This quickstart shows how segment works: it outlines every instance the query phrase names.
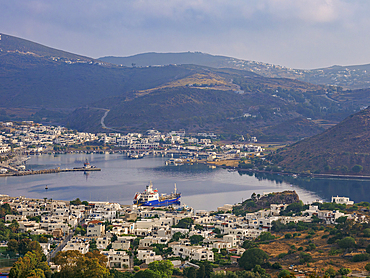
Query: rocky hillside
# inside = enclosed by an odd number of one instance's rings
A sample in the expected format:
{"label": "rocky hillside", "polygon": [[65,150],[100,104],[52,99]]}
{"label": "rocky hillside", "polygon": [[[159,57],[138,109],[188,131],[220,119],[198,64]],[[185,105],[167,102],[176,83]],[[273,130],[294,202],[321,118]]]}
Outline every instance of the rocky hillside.
{"label": "rocky hillside", "polygon": [[299,198],[298,194],[294,191],[285,191],[281,192],[276,192],[270,193],[261,197],[253,193],[250,199],[245,200],[241,205],[237,205],[233,207],[233,212],[237,215],[245,215],[246,213],[255,212],[264,209],[269,209],[271,204],[288,204],[295,203],[299,202]]}

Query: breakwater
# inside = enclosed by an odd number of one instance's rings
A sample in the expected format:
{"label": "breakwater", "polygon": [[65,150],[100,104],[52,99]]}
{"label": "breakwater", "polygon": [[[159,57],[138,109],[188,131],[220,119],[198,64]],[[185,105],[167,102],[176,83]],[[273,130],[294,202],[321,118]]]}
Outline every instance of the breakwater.
{"label": "breakwater", "polygon": [[4,174],[0,174],[0,177],[17,176],[37,175],[42,174],[48,174],[66,172],[73,172],[80,171],[84,172],[93,171],[101,171],[101,169],[99,168],[83,168],[65,169],[61,169],[55,168],[57,169],[50,169],[36,170],[22,171],[12,172]]}

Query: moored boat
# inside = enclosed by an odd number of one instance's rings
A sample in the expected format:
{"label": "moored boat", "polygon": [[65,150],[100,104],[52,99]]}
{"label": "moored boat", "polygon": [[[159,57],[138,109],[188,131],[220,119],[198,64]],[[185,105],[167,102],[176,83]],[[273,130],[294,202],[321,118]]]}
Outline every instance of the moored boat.
{"label": "moored boat", "polygon": [[175,185],[174,192],[170,194],[159,194],[157,189],[153,189],[152,181],[151,183],[150,181],[149,185],[147,185],[145,190],[141,193],[137,192],[134,197],[133,202],[135,204],[141,206],[149,206],[153,207],[168,206],[174,204],[180,204],[181,193],[177,193],[176,183]]}

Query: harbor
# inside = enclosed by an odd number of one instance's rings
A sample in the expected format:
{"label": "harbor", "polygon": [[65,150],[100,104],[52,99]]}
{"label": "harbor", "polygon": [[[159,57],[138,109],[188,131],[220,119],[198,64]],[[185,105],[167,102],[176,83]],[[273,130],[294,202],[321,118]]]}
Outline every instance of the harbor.
{"label": "harbor", "polygon": [[[28,196],[32,198],[49,198],[63,200],[72,200],[77,196],[82,199],[92,201],[110,201],[122,203],[132,203],[132,199],[136,192],[141,192],[144,184],[151,180],[159,192],[168,193],[173,192],[175,182],[181,195],[182,202],[196,209],[214,209],[226,203],[240,202],[244,196],[249,196],[255,191],[263,192],[291,190],[290,183],[278,184],[246,175],[241,176],[238,172],[230,172],[222,168],[199,163],[174,166],[165,166],[165,161],[170,158],[159,156],[147,156],[142,159],[127,159],[125,154],[87,154],[44,155],[35,155],[27,162],[26,167],[35,171],[46,169],[71,169],[82,166],[86,158],[101,171],[75,171],[64,174],[60,173],[5,177],[0,179],[0,193],[12,196]],[[305,202],[322,198],[311,191],[295,188]],[[47,184],[49,189],[45,190]]]}

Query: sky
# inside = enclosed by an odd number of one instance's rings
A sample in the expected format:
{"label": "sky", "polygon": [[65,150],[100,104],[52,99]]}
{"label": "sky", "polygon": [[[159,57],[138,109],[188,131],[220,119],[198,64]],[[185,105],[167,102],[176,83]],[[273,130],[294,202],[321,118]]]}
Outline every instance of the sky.
{"label": "sky", "polygon": [[178,52],[195,51],[275,64],[293,68],[308,69],[339,65],[370,64],[370,1],[364,0],[180,0],[12,0],[0,0],[0,32],[40,43],[47,46],[95,58],[106,56],[127,56],[147,52]]}

